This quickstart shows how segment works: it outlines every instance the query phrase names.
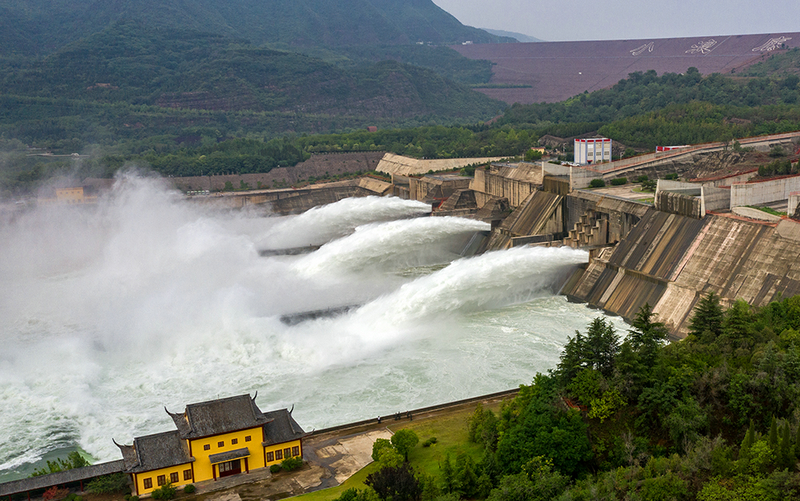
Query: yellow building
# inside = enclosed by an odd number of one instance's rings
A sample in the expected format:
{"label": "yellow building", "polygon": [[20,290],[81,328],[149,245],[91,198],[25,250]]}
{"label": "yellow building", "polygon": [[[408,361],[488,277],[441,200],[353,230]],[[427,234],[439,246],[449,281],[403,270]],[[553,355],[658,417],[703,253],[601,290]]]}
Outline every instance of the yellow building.
{"label": "yellow building", "polygon": [[302,438],[306,435],[286,409],[263,413],[249,395],[232,397],[188,405],[183,413],[169,413],[178,430],[135,438],[133,445],[119,445],[125,462],[125,470],[131,477],[135,495],[145,495],[168,483],[178,486],[229,476],[279,463],[286,458],[302,457]]}
{"label": "yellow building", "polygon": [[85,187],[79,186],[77,187],[67,187],[51,189],[43,191],[37,199],[38,205],[68,204],[93,204],[97,202],[98,197],[93,193],[92,187]]}

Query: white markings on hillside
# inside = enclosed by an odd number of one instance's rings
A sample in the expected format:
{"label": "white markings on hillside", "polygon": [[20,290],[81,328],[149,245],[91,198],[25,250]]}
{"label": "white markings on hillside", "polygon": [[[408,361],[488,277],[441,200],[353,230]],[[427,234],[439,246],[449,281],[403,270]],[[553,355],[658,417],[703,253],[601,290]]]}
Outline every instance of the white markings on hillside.
{"label": "white markings on hillside", "polygon": [[702,41],[695,44],[689,49],[684,52],[687,54],[698,54],[705,55],[711,52],[717,46],[718,42],[714,39],[710,39],[708,40]]}
{"label": "white markings on hillside", "polygon": [[654,48],[654,42],[649,42],[629,51],[632,56],[639,56],[646,52],[653,52]]}
{"label": "white markings on hillside", "polygon": [[751,50],[754,52],[765,52],[772,51],[779,48],[787,41],[791,40],[791,37],[780,36],[780,37],[770,39],[765,43],[760,46],[756,47]]}

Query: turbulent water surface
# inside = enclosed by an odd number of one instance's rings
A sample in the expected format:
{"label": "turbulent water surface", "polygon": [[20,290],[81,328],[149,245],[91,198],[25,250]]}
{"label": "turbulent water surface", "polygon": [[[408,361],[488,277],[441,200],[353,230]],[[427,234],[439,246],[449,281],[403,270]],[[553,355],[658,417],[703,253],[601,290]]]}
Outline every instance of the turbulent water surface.
{"label": "turbulent water surface", "polygon": [[[521,248],[464,259],[458,254],[469,236],[489,226],[468,219],[415,217],[430,210],[425,204],[389,198],[348,199],[295,217],[273,218],[201,209],[164,188],[157,180],[128,177],[97,205],[89,208],[43,208],[18,215],[0,225],[0,406],[0,481],[26,476],[41,459],[77,446],[98,462],[121,457],[111,438],[129,444],[133,437],[174,428],[163,407],[180,412],[187,403],[258,391],[257,403],[264,410],[295,405],[294,417],[308,430],[516,387],[555,365],[564,340],[598,313],[554,295],[552,285],[570,268],[588,259],[585,253],[568,249]],[[282,315],[359,304],[342,316],[286,325],[279,320]],[[321,249],[307,255],[260,257],[259,250],[322,244]]]}

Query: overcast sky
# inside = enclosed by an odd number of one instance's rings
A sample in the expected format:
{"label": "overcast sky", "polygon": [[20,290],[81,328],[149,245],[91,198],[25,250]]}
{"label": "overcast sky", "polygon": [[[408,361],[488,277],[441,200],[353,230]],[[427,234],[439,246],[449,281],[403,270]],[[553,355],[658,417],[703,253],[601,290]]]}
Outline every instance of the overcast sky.
{"label": "overcast sky", "polygon": [[792,32],[800,31],[800,0],[716,0],[700,1],[678,0],[617,0],[613,2],[603,2],[584,0],[552,0],[545,2],[533,2],[529,0],[432,0],[439,6],[457,18],[464,24],[481,28],[498,29],[526,34],[547,41],[636,39]]}

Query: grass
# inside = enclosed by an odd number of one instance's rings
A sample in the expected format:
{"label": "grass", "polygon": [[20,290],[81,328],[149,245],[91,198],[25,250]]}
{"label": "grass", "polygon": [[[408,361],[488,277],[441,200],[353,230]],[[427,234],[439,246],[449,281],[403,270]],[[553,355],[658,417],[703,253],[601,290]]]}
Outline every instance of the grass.
{"label": "grass", "polygon": [[[447,414],[438,418],[407,422],[389,427],[393,432],[403,429],[411,429],[419,436],[419,444],[409,452],[409,462],[419,472],[433,476],[439,476],[439,463],[449,454],[453,461],[462,452],[472,456],[476,463],[481,459],[483,452],[483,446],[468,442],[468,434],[467,421],[474,408]],[[423,447],[422,444],[431,437],[436,437],[437,442],[429,447]]]}
{"label": "grass", "polygon": [[[406,421],[386,426],[393,432],[403,429],[413,430],[419,436],[419,444],[409,452],[409,462],[417,472],[436,477],[439,477],[439,462],[449,454],[452,461],[462,452],[468,454],[477,462],[482,458],[483,446],[468,442],[468,418],[474,412],[475,406],[467,409],[461,409],[431,418]],[[348,488],[364,489],[367,476],[378,469],[376,463],[371,463],[339,486],[301,495],[294,499],[305,501],[330,501],[336,499]],[[421,445],[431,437],[436,437],[438,442],[426,448]],[[500,404],[484,406],[497,414]]]}
{"label": "grass", "polygon": [[783,216],[787,215],[787,213],[774,210],[774,209],[768,207],[754,206],[749,206],[747,207],[753,208],[772,215],[779,216]]}
{"label": "grass", "polygon": [[301,495],[293,498],[304,501],[328,501],[336,499],[345,491],[351,488],[362,489],[366,488],[365,481],[367,476],[372,473],[378,470],[377,463],[371,463],[348,479],[342,484],[338,486]]}

